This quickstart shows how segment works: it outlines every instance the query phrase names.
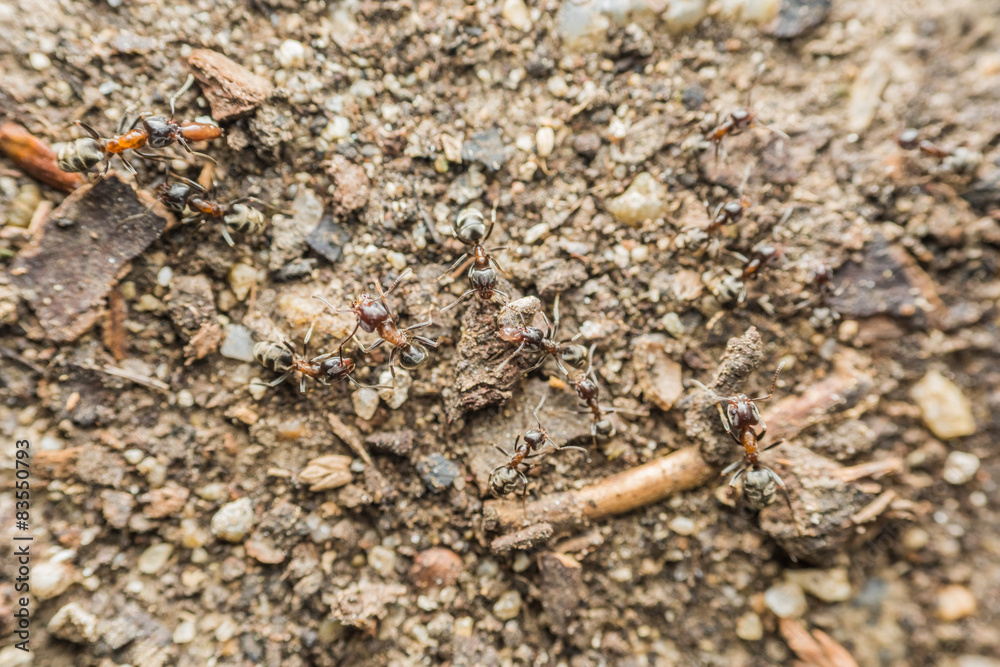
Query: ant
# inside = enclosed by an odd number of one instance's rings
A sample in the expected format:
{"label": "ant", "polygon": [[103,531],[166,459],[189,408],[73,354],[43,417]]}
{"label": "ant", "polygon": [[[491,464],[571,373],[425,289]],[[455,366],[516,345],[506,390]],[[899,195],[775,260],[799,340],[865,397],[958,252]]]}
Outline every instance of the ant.
{"label": "ant", "polygon": [[760,122],[756,113],[752,110],[751,97],[753,89],[757,84],[764,70],[763,65],[758,71],[747,93],[747,106],[737,108],[730,112],[724,121],[712,129],[704,133],[704,138],[715,145],[715,159],[718,160],[722,142],[727,136],[735,136],[752,127],[758,127],[768,130],[788,139],[788,135],[780,130]]}
{"label": "ant", "polygon": [[493,267],[507,275],[506,273],[489,253],[506,249],[506,245],[487,250],[483,244],[487,241],[494,229],[498,201],[494,204],[490,224],[486,225],[484,215],[478,208],[469,207],[462,210],[453,223],[453,234],[461,243],[472,247],[472,257],[467,251],[453,264],[451,268],[438,278],[438,281],[455,271],[463,262],[472,261],[467,274],[471,288],[461,295],[456,301],[441,309],[441,313],[448,310],[473,294],[483,301],[488,302],[498,300],[502,303],[509,300],[508,294],[496,289],[497,277]]}
{"label": "ant", "polygon": [[912,128],[908,128],[902,131],[897,138],[897,143],[903,150],[912,150],[917,149],[924,154],[939,159],[944,159],[952,155],[953,151],[944,148],[926,139],[919,139],[919,130]]}
{"label": "ant", "polygon": [[266,224],[263,213],[258,209],[245,205],[245,202],[254,202],[273,208],[253,197],[243,197],[224,204],[220,204],[209,200],[204,197],[207,191],[203,186],[186,178],[175,176],[181,180],[161,185],[158,192],[158,197],[171,212],[182,215],[187,207],[196,213],[182,220],[183,223],[199,222],[209,218],[220,220],[223,237],[230,246],[235,245],[229,232],[230,228],[243,234],[255,234],[261,232]]}
{"label": "ant", "polygon": [[361,384],[351,376],[355,368],[355,361],[343,355],[343,341],[341,342],[336,358],[331,352],[308,359],[308,344],[313,330],[314,322],[306,334],[303,344],[303,356],[299,356],[290,342],[282,337],[279,342],[257,342],[253,349],[253,356],[263,367],[282,374],[269,384],[255,379],[254,384],[270,387],[274,387],[282,383],[294,372],[300,373],[300,393],[305,393],[306,377],[310,377],[324,385],[346,378],[356,386],[367,388],[380,388],[375,386]]}
{"label": "ant", "polygon": [[[566,373],[563,361],[575,366],[579,366],[581,359],[585,358],[583,346],[578,344],[560,343],[554,340],[559,324],[559,296],[557,295],[554,305],[553,315],[554,325],[550,325],[544,313],[540,311],[547,331],[524,324],[523,313],[515,311],[521,323],[517,325],[513,324],[509,315],[503,317],[497,316],[501,325],[497,332],[497,336],[507,342],[518,343],[517,349],[494,370],[498,374],[506,365],[526,347],[542,353],[537,362],[524,373],[529,373],[541,366],[547,355],[553,355],[561,370]],[[571,341],[582,335],[578,334]]]}
{"label": "ant", "polygon": [[592,414],[591,434],[596,447],[598,435],[602,438],[609,438],[615,436],[616,430],[610,420],[601,416],[607,413],[618,412],[617,408],[602,408],[598,403],[599,387],[593,367],[593,352],[596,345],[591,345],[586,355],[587,363],[586,370],[575,379],[571,378],[569,373],[562,369],[569,383]]}
{"label": "ant", "polygon": [[176,99],[189,89],[194,80],[193,75],[189,75],[187,81],[170,99],[171,114],[169,118],[141,114],[125,129],[128,123],[129,111],[124,112],[114,136],[109,138],[102,138],[96,130],[82,121],[76,123],[91,136],[77,139],[63,146],[58,157],[58,168],[68,172],[86,172],[104,160],[105,167],[101,177],[107,174],[112,156],[117,155],[131,174],[136,175],[136,171],[123,155],[126,150],[134,150],[138,156],[148,159],[163,160],[162,156],[138,151],[144,147],[161,149],[177,142],[188,152],[213,160],[210,156],[193,151],[189,142],[209,141],[222,136],[222,130],[217,124],[192,121],[177,122],[173,120]]}
{"label": "ant", "polygon": [[356,326],[348,338],[354,338],[359,327],[367,333],[377,332],[380,337],[368,349],[355,339],[363,353],[369,353],[387,341],[393,348],[389,356],[389,366],[393,379],[395,379],[394,361],[398,353],[401,367],[408,370],[413,369],[423,364],[428,359],[428,353],[421,344],[436,348],[439,343],[426,337],[409,333],[415,330],[427,327],[433,323],[433,319],[402,329],[398,328],[385,299],[385,295],[391,292],[411,270],[406,268],[383,292],[379,279],[375,277],[375,284],[381,304],[365,292],[346,309],[337,310],[320,295],[313,295],[334,312],[353,312],[357,319]]}
{"label": "ant", "polygon": [[744,188],[749,178],[751,172],[748,167],[737,192],[737,198],[717,205],[715,209],[711,210],[706,200],[705,204],[710,222],[705,228],[691,226],[681,230],[678,240],[678,248],[704,244],[711,237],[711,244],[707,249],[710,256],[714,258],[719,254],[721,243],[718,239],[712,238],[715,232],[725,226],[737,224],[743,217],[744,213],[753,203],[752,199],[744,193]]}
{"label": "ant", "polygon": [[[745,451],[745,460],[740,460],[726,467],[721,473],[724,477],[736,471],[729,484],[730,493],[734,493],[739,479],[744,476],[744,496],[751,507],[759,511],[774,501],[776,487],[780,488],[791,510],[791,501],[786,485],[773,470],[760,464],[759,455],[761,451],[759,444],[766,434],[767,428],[755,402],[770,399],[773,395],[777,380],[784,363],[777,366],[768,395],[751,399],[742,392],[730,397],[720,396],[700,382],[694,381],[695,385],[711,396],[715,401],[725,429]],[[760,434],[756,433],[753,427],[759,425],[761,429]],[[723,410],[722,403],[726,403],[726,411]]]}
{"label": "ant", "polygon": [[743,269],[739,273],[731,272],[725,275],[712,289],[713,294],[723,302],[731,302],[735,299],[737,303],[744,304],[747,294],[747,281],[759,275],[760,271],[783,253],[783,249],[778,245],[764,245],[760,244],[753,249],[749,258],[737,252],[729,251],[744,263]]}
{"label": "ant", "polygon": [[538,415],[547,397],[544,393],[538,405],[533,412],[537,427],[527,431],[524,435],[524,441],[520,444],[521,434],[517,434],[510,454],[495,444],[493,446],[505,456],[508,457],[508,461],[494,469],[489,475],[489,486],[492,494],[496,497],[506,496],[515,489],[519,481],[523,483],[523,496],[526,496],[528,483],[524,472],[532,467],[524,460],[541,456],[541,449],[547,442],[557,451],[572,449],[587,453],[586,448],[570,445],[558,445],[552,440],[547,431],[541,424]]}

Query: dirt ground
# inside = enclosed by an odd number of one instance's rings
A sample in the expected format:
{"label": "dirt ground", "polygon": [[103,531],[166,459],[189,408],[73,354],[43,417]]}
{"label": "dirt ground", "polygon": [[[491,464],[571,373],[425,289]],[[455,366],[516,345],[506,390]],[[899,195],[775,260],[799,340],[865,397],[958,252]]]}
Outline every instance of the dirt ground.
{"label": "dirt ground", "polygon": [[[110,135],[127,107],[165,114],[202,48],[226,55],[264,92],[223,124],[223,139],[194,145],[218,164],[173,148],[169,164],[133,158],[144,194],[136,198],[124,169],[58,208],[64,196],[1,160],[0,403],[5,489],[0,495],[0,665],[69,665],[651,664],[1000,665],[1000,463],[993,434],[1000,425],[1000,167],[1000,15],[994,2],[840,2],[802,1],[806,17],[759,24],[725,14],[736,2],[660,2],[296,2],[12,1],[0,3],[0,114],[53,145],[80,137],[79,119]],[[468,281],[435,281],[466,248],[451,236],[451,221],[470,204],[489,214],[495,203],[500,288],[513,298],[536,294],[549,317],[560,296],[560,339],[593,344],[600,406],[614,406],[615,435],[595,443],[572,386],[551,359],[527,375],[534,353],[493,371],[515,347],[495,337],[496,306],[470,298],[443,313]],[[278,376],[252,361],[249,341],[302,340],[313,324],[310,354],[330,352],[355,324],[352,313],[329,313],[313,294],[339,308],[411,268],[387,300],[403,326],[434,319],[422,332],[438,342],[424,365],[399,375],[395,391],[291,380],[265,392],[250,384]],[[696,379],[722,394],[762,395],[783,361],[774,398],[758,403],[773,449],[761,455],[789,487],[759,514],[730,493],[717,471],[742,456]],[[168,168],[179,175],[215,179],[218,202],[251,195],[279,209],[263,232],[223,241],[217,224],[182,226],[151,199]],[[31,442],[31,654],[14,648],[15,590],[15,440]],[[517,435],[536,425],[531,413],[545,395],[539,418],[556,442],[588,449],[547,453],[531,467],[527,501],[491,498],[488,479]],[[746,102],[761,125],[724,139],[718,156],[704,135]],[[177,118],[225,115],[201,79],[177,101]],[[365,355],[349,343],[359,383],[387,383],[388,345]],[[749,200],[741,221],[700,237],[719,205],[744,195]],[[904,150],[895,140],[909,126],[938,148]],[[667,474],[612,477],[662,460],[680,463]],[[774,256],[740,285],[744,265],[769,247]],[[565,503],[612,490],[572,512]]]}

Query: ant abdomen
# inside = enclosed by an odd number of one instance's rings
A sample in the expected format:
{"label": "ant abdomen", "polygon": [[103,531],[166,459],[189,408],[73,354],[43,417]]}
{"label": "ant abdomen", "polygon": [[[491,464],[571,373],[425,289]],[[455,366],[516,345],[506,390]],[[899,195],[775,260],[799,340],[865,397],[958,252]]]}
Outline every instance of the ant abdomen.
{"label": "ant abdomen", "polygon": [[246,234],[256,234],[262,231],[266,225],[266,221],[264,215],[260,210],[244,204],[235,204],[230,207],[230,211],[223,218],[224,224],[237,231]]}
{"label": "ant abdomen", "polygon": [[293,353],[286,347],[277,343],[267,341],[263,341],[255,344],[252,352],[254,357],[261,365],[270,370],[280,373],[291,371],[294,359]]}
{"label": "ant abdomen", "polygon": [[429,356],[427,351],[421,346],[414,343],[410,343],[399,351],[400,366],[408,371],[416,368],[423,364]]}
{"label": "ant abdomen", "polygon": [[465,244],[472,245],[478,244],[486,238],[487,227],[483,213],[478,208],[470,207],[461,211],[456,218],[453,225],[453,229],[456,237]]}
{"label": "ant abdomen", "polygon": [[104,153],[98,141],[90,137],[85,137],[74,140],[63,145],[58,154],[57,165],[63,171],[73,173],[79,173],[88,171],[101,162],[104,158]]}
{"label": "ant abdomen", "polygon": [[567,344],[562,347],[559,356],[560,360],[566,364],[575,368],[585,368],[588,360],[588,352],[586,347],[581,344]]}
{"label": "ant abdomen", "polygon": [[616,429],[609,419],[601,419],[594,424],[596,437],[604,439],[613,438],[616,434]]}

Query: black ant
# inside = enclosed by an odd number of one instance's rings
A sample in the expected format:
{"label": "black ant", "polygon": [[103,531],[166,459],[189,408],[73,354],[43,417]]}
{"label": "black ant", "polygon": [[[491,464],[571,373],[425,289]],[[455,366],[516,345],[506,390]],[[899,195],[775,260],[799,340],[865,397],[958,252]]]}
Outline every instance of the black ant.
{"label": "black ant", "polygon": [[357,342],[363,353],[369,353],[387,341],[393,348],[389,356],[389,366],[391,374],[395,378],[394,362],[398,353],[401,368],[411,370],[423,364],[429,355],[421,344],[436,348],[439,343],[426,337],[409,333],[415,330],[431,326],[433,319],[402,329],[398,328],[385,299],[385,295],[391,292],[411,270],[406,268],[383,292],[379,279],[375,277],[375,285],[379,295],[379,301],[364,292],[354,301],[348,309],[337,310],[320,295],[313,295],[334,312],[353,312],[357,319],[356,326],[348,338],[353,338],[359,328],[368,333],[377,332],[380,337],[368,348]]}
{"label": "black ant", "polygon": [[177,122],[173,120],[176,99],[189,89],[195,79],[190,74],[185,84],[170,98],[171,118],[141,114],[125,130],[129,117],[129,111],[123,114],[114,137],[102,138],[96,130],[82,121],[76,123],[91,136],[77,139],[63,146],[58,157],[58,168],[68,172],[86,172],[104,160],[105,166],[102,177],[108,172],[112,155],[118,155],[130,173],[136,176],[136,169],[122,156],[126,150],[134,150],[138,156],[148,159],[163,160],[162,156],[140,152],[140,148],[162,149],[176,142],[188,152],[212,160],[210,156],[192,151],[190,142],[210,141],[222,136],[222,130],[217,124],[192,121]]}
{"label": "black ant", "polygon": [[490,253],[506,249],[506,245],[487,250],[484,245],[492,233],[495,224],[497,203],[493,208],[490,224],[486,225],[484,215],[478,208],[470,207],[463,209],[458,215],[453,224],[453,234],[461,243],[472,247],[472,257],[466,251],[438,280],[446,277],[467,261],[472,261],[467,274],[471,288],[464,293],[455,301],[441,309],[442,313],[474,294],[484,302],[497,301],[504,302],[509,300],[508,294],[496,289],[497,275],[493,267],[506,274]]}
{"label": "black ant", "polygon": [[[751,398],[742,393],[729,397],[720,396],[700,382],[694,380],[694,384],[711,396],[715,401],[725,429],[745,451],[745,459],[738,460],[724,469],[721,474],[725,476],[736,471],[729,484],[730,492],[734,494],[739,478],[744,477],[744,496],[751,507],[758,511],[773,502],[776,492],[776,487],[780,488],[791,510],[791,502],[787,487],[778,475],[768,467],[761,465],[759,460],[760,448],[759,443],[766,436],[767,428],[760,414],[755,402],[770,399],[773,395],[779,374],[784,364],[780,363],[775,372],[769,392],[766,396]],[[752,428],[758,425],[762,428],[759,434]],[[722,406],[723,402],[726,406],[725,412]]]}
{"label": "black ant", "polygon": [[207,219],[216,219],[220,221],[221,232],[228,245],[235,246],[229,229],[246,234],[258,234],[266,227],[266,219],[261,211],[245,204],[250,202],[259,203],[272,209],[278,210],[253,197],[243,197],[224,204],[217,203],[204,198],[208,191],[199,184],[186,178],[178,177],[178,181],[161,185],[158,192],[158,197],[171,212],[182,215],[187,207],[196,213],[183,219],[182,223],[192,223]]}
{"label": "black ant", "polygon": [[[559,324],[559,296],[557,295],[554,305],[553,317],[554,325],[550,325],[543,311],[541,314],[546,326],[545,331],[536,327],[524,325],[523,312],[516,312],[521,324],[513,324],[510,317],[497,318],[501,324],[496,335],[504,341],[518,344],[517,349],[494,370],[498,374],[506,365],[525,348],[542,353],[536,363],[524,373],[529,373],[541,366],[547,355],[553,355],[561,370],[566,373],[564,361],[576,367],[584,357],[584,347],[578,344],[560,343],[554,340]],[[577,334],[572,340],[576,339],[581,334]]]}
{"label": "black ant", "polygon": [[747,93],[747,103],[745,107],[740,107],[731,111],[723,122],[712,129],[704,133],[705,139],[715,144],[715,159],[718,160],[722,142],[727,136],[735,136],[752,127],[758,127],[768,130],[788,139],[788,135],[782,131],[760,122],[756,113],[752,110],[751,101],[752,92],[764,70],[763,65],[758,71]]}
{"label": "black ant", "polygon": [[953,151],[944,148],[928,140],[919,138],[920,134],[918,130],[913,128],[907,128],[897,136],[897,144],[905,150],[912,150],[916,149],[926,155],[939,159],[944,159],[953,155]]}
{"label": "black ant", "polygon": [[567,379],[568,383],[572,386],[591,414],[592,418],[591,427],[591,434],[596,447],[598,437],[609,438],[615,436],[616,430],[610,420],[606,419],[601,415],[620,411],[616,408],[601,407],[598,400],[599,392],[599,387],[593,367],[593,352],[596,345],[591,345],[586,355],[587,363],[586,370],[573,379],[566,370],[562,369]]}
{"label": "black ant", "polygon": [[506,496],[516,489],[518,482],[523,482],[523,496],[526,497],[528,482],[524,471],[531,469],[531,464],[525,463],[526,459],[534,458],[541,455],[541,449],[547,442],[557,451],[572,449],[587,453],[586,448],[570,445],[559,445],[554,442],[540,422],[538,414],[546,399],[544,394],[538,405],[533,412],[537,427],[525,432],[523,444],[519,432],[516,437],[510,454],[494,443],[495,448],[508,458],[507,462],[494,469],[489,475],[489,486],[492,494],[496,497]]}
{"label": "black ant", "polygon": [[274,387],[282,383],[292,374],[296,372],[300,373],[300,393],[305,391],[306,377],[310,377],[321,384],[326,385],[345,378],[358,387],[371,388],[381,388],[376,386],[364,385],[351,376],[355,368],[355,361],[343,355],[343,340],[339,346],[337,356],[330,352],[308,359],[308,344],[314,327],[312,325],[303,340],[303,356],[299,356],[290,342],[282,337],[279,342],[257,342],[253,349],[253,356],[264,367],[282,374],[269,384],[255,379],[254,384],[270,387]]}

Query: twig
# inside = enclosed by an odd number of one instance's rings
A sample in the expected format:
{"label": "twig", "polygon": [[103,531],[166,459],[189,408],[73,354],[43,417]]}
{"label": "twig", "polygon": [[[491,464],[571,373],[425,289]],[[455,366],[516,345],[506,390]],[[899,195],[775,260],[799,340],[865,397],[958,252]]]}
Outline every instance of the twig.
{"label": "twig", "polygon": [[596,484],[577,490],[549,495],[529,503],[524,511],[519,501],[493,500],[485,502],[484,514],[487,529],[504,530],[522,527],[526,511],[529,520],[543,521],[556,526],[579,525],[587,521],[625,513],[657,502],[680,492],[698,487],[717,475],[719,471],[703,460],[696,446],[689,446],[658,459],[612,476]]}
{"label": "twig", "polygon": [[373,461],[364,446],[358,431],[344,423],[339,417],[332,413],[326,415],[335,435],[345,443],[368,465],[374,467]]}
{"label": "twig", "polygon": [[169,394],[170,389],[168,385],[157,379],[120,368],[109,365],[106,365],[99,370],[109,375],[122,378]]}
{"label": "twig", "polygon": [[876,480],[886,475],[898,474],[903,471],[903,461],[896,456],[881,460],[868,462],[840,469],[836,474],[843,482],[852,482],[865,477],[871,477]]}

